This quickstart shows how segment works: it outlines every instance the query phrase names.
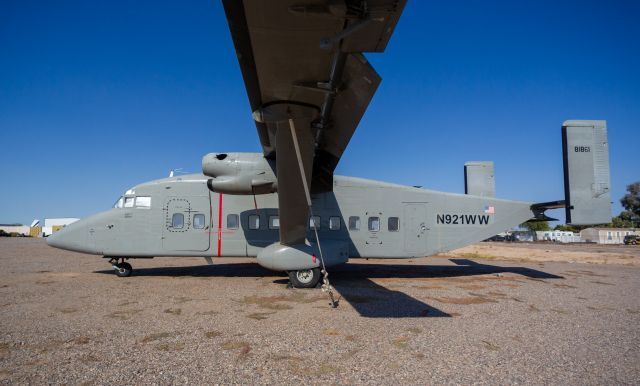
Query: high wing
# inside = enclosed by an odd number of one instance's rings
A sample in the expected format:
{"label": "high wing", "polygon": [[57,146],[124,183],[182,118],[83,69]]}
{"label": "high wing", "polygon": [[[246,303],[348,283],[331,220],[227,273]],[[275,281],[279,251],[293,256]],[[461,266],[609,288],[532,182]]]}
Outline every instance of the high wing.
{"label": "high wing", "polygon": [[280,243],[290,246],[304,242],[308,218],[307,198],[309,190],[314,193],[332,190],[334,170],[381,80],[362,53],[384,51],[407,0],[223,0],[224,7],[265,158],[276,160],[276,173],[278,181],[280,219]]}

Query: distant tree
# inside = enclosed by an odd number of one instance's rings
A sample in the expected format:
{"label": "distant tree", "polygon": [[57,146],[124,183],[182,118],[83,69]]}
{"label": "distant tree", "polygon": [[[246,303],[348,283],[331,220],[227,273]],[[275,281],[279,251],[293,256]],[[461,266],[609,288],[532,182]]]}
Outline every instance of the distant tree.
{"label": "distant tree", "polygon": [[551,230],[547,221],[529,221],[520,225],[520,227],[526,229],[530,231],[544,231]]}
{"label": "distant tree", "polygon": [[565,231],[572,232],[576,233],[580,231],[579,227],[578,227],[571,225],[563,224],[559,224],[554,227],[554,230],[559,231]]}
{"label": "distant tree", "polygon": [[640,181],[631,184],[627,186],[627,191],[628,193],[624,195],[620,201],[623,207],[628,211],[632,213],[637,217],[640,217]]}
{"label": "distant tree", "polygon": [[627,211],[623,211],[617,216],[612,218],[611,227],[616,228],[630,228],[634,227],[634,221],[636,217],[633,212]]}

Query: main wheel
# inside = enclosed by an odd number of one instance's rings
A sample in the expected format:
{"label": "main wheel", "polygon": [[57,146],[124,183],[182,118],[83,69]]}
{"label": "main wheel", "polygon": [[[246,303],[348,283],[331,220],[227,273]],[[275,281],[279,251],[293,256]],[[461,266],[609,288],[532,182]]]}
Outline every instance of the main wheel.
{"label": "main wheel", "polygon": [[117,264],[116,275],[119,277],[127,277],[131,275],[132,271],[132,267],[129,263],[123,262],[124,263]]}
{"label": "main wheel", "polygon": [[288,273],[292,286],[296,288],[311,288],[315,287],[318,283],[321,277],[321,273],[320,268],[315,268],[311,269],[294,271],[289,271]]}

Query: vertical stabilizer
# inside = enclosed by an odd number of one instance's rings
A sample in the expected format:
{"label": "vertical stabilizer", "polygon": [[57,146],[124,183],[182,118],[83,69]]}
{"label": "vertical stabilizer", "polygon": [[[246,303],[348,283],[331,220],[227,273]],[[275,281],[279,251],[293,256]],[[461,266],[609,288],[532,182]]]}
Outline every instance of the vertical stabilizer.
{"label": "vertical stabilizer", "polygon": [[606,121],[602,120],[568,120],[563,123],[562,130],[564,177],[566,210],[566,223],[578,225],[609,223],[611,218],[610,179],[608,145]]}
{"label": "vertical stabilizer", "polygon": [[469,161],[464,164],[465,194],[486,197],[495,197],[495,186],[494,165],[493,161]]}

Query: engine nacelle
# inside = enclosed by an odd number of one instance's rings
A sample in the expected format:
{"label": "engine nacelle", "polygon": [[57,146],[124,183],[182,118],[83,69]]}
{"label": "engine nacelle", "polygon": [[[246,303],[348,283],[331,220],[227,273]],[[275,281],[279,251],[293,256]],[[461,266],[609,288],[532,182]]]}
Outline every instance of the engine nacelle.
{"label": "engine nacelle", "polygon": [[204,156],[202,162],[202,168],[203,174],[212,178],[208,180],[208,186],[211,191],[227,194],[247,195],[252,194],[263,194],[272,193],[277,191],[277,179],[274,172],[275,166],[272,161],[265,159],[263,155],[259,153],[211,153]]}

